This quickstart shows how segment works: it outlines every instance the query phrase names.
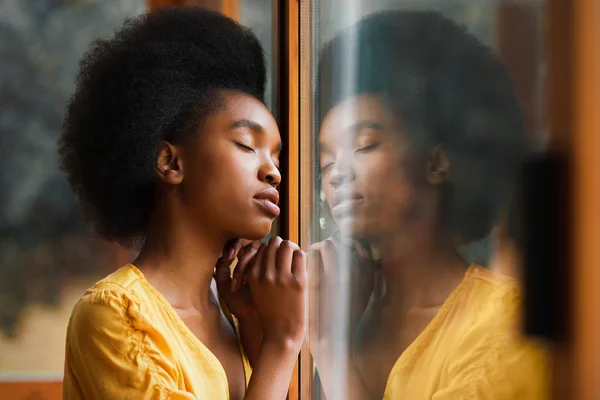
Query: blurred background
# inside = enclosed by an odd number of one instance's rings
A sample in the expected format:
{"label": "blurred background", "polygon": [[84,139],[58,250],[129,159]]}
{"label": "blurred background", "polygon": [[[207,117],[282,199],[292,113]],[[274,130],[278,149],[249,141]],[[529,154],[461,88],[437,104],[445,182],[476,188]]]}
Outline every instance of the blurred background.
{"label": "blurred background", "polygon": [[[91,41],[108,36],[126,20],[154,7],[174,5],[201,6],[219,10],[252,29],[263,45],[268,65],[267,105],[277,118],[286,145],[282,168],[287,182],[282,189],[283,213],[274,231],[301,243],[303,248],[329,237],[337,230],[321,190],[317,136],[320,117],[316,108],[323,93],[315,77],[320,51],[335,34],[372,12],[394,9],[437,11],[457,22],[491,48],[509,71],[517,98],[524,113],[527,135],[538,152],[556,151],[565,153],[570,161],[569,208],[570,227],[563,240],[570,251],[568,267],[571,289],[568,299],[561,297],[569,309],[569,339],[556,344],[556,382],[567,382],[557,390],[556,398],[600,399],[600,384],[591,383],[600,373],[599,331],[600,311],[595,293],[600,286],[600,224],[599,125],[600,11],[598,0],[369,0],[51,0],[0,0],[0,399],[60,399],[66,325],[73,305],[87,287],[130,260],[132,255],[113,244],[96,239],[84,223],[76,201],[59,169],[56,148],[65,104],[73,89],[79,60]],[[319,391],[313,385],[312,359],[305,346],[290,391],[290,399],[319,398]],[[487,266],[499,248],[493,244],[497,228],[487,236],[461,247],[461,254],[468,261]],[[509,262],[501,265],[505,272],[516,273],[516,266]],[[575,382],[580,383],[578,395],[565,395]]]}

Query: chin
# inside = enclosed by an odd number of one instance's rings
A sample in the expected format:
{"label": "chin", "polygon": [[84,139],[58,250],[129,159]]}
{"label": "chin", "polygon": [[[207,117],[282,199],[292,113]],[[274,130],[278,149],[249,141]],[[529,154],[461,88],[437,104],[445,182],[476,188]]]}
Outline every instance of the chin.
{"label": "chin", "polygon": [[338,226],[340,233],[348,236],[354,239],[364,238],[376,236],[378,230],[373,224],[366,221],[363,218],[349,217],[336,220],[336,225]]}
{"label": "chin", "polygon": [[263,221],[258,220],[250,221],[246,224],[240,223],[239,229],[237,237],[238,237],[250,240],[260,240],[267,236],[271,231],[273,220],[268,220],[266,219]]}

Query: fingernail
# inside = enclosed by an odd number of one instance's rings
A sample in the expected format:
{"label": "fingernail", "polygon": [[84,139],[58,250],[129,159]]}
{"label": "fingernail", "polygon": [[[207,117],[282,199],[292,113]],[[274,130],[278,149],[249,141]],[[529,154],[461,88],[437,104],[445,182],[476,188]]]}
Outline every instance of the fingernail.
{"label": "fingernail", "polygon": [[231,291],[234,292],[238,290],[238,280],[235,278],[232,279],[231,287]]}

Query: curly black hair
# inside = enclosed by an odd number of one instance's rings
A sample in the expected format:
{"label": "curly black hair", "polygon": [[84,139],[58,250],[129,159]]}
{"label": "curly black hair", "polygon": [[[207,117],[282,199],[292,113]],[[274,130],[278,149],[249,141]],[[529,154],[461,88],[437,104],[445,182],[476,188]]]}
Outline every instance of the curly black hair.
{"label": "curly black hair", "polygon": [[386,11],[367,16],[355,25],[343,31],[326,44],[321,53],[318,76],[321,97],[318,110],[322,119],[332,107],[346,98],[361,94],[377,94],[400,119],[407,129],[416,151],[440,144],[444,146],[451,163],[451,180],[443,188],[442,210],[447,227],[460,240],[467,242],[481,238],[490,232],[513,188],[519,165],[529,148],[525,132],[524,117],[514,93],[511,80],[505,67],[489,49],[456,23],[435,12],[409,11]]}
{"label": "curly black hair", "polygon": [[205,118],[221,106],[219,93],[223,89],[239,91],[263,101],[266,83],[266,69],[263,50],[253,32],[221,14],[198,7],[174,7],[159,9],[125,21],[125,25],[110,38],[95,41],[81,61],[75,91],[67,106],[59,148],[63,169],[67,174],[71,186],[78,196],[87,220],[101,237],[128,247],[137,247],[143,242],[150,216],[154,209],[156,180],[153,165],[159,143],[166,140],[172,143],[180,143],[193,135]]}

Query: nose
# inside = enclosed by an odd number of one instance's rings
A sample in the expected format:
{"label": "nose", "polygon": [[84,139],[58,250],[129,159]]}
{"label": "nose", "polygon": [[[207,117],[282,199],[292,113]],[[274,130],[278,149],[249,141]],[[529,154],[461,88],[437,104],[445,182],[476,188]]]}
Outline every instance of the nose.
{"label": "nose", "polygon": [[281,174],[279,170],[273,161],[269,158],[263,162],[259,171],[259,179],[270,184],[271,186],[276,187],[281,183]]}
{"label": "nose", "polygon": [[353,169],[351,157],[346,155],[341,154],[338,155],[334,164],[330,170],[328,178],[328,183],[335,189],[354,180],[355,176]]}

